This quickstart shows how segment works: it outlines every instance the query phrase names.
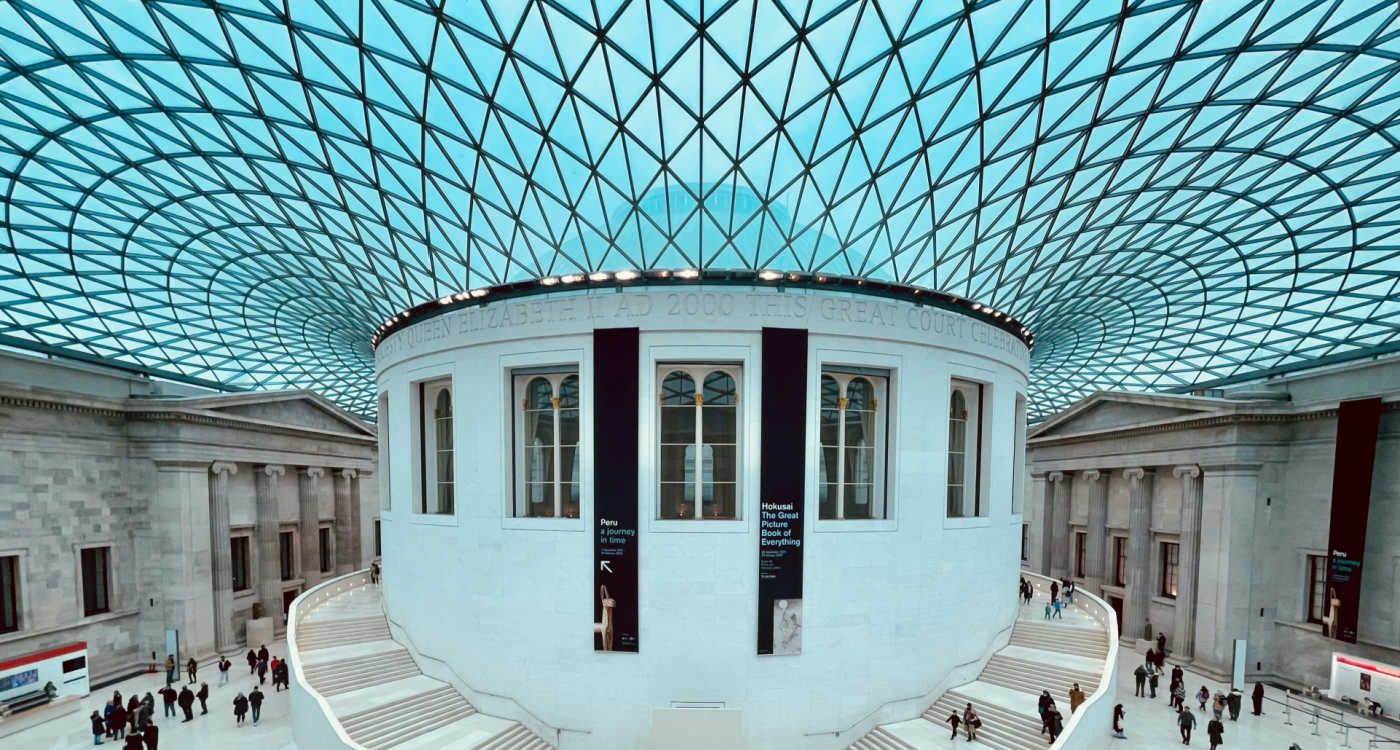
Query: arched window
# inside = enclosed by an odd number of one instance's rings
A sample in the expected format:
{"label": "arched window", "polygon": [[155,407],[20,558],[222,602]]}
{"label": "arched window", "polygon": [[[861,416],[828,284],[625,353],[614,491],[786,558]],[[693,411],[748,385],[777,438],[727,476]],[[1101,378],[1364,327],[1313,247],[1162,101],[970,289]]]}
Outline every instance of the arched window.
{"label": "arched window", "polygon": [[416,385],[416,418],[418,477],[416,507],[417,512],[427,514],[452,514],[455,509],[453,451],[453,410],[451,380],[422,381]]}
{"label": "arched window", "polygon": [[579,517],[579,468],[577,459],[579,436],[579,385],[576,371],[570,370],[517,374],[514,378],[514,389],[521,407],[516,423],[516,485],[514,515],[522,517]]}
{"label": "arched window", "polygon": [[983,501],[981,469],[982,451],[982,384],[953,379],[949,398],[947,461],[947,516],[951,518],[983,516],[986,512],[986,505]]}
{"label": "arched window", "polygon": [[885,395],[889,376],[829,367],[824,369],[820,384],[818,508],[820,519],[878,519],[886,517],[884,486],[886,445],[888,440]]}
{"label": "arched window", "polygon": [[738,437],[738,368],[734,366],[667,365],[660,368],[659,471],[660,517],[668,519],[737,519]]}

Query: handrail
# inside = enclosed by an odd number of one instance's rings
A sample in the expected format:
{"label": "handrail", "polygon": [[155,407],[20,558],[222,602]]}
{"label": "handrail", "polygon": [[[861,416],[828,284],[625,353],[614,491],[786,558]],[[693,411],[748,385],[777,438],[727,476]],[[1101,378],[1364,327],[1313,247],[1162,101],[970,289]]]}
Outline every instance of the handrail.
{"label": "handrail", "polygon": [[[919,694],[895,699],[888,700],[872,709],[845,727],[840,729],[804,733],[805,737],[832,735],[834,737],[839,737],[863,723],[873,715],[891,705],[919,699],[927,699],[938,688],[935,686]],[[984,656],[980,656],[953,666],[947,671],[950,674],[961,668],[983,661]],[[993,643],[1005,633],[1013,628],[1014,622],[996,633],[991,642]]]}
{"label": "handrail", "polygon": [[1284,700],[1279,700],[1265,693],[1264,700],[1283,707],[1284,725],[1293,726],[1293,711],[1299,711],[1312,729],[1311,736],[1320,736],[1321,721],[1336,726],[1335,734],[1343,735],[1341,747],[1350,747],[1350,730],[1357,730],[1364,735],[1369,733],[1368,750],[1380,744],[1391,744],[1400,745],[1400,740],[1377,736],[1383,731],[1382,724],[1361,716],[1357,724],[1348,722],[1349,713],[1344,710],[1321,705],[1308,700],[1301,692],[1283,688]]}
{"label": "handrail", "polygon": [[591,734],[591,730],[556,726],[544,720],[513,697],[476,688],[461,676],[449,662],[431,655],[416,646],[406,628],[398,621],[388,614],[389,608],[385,607],[385,616],[390,623],[398,628],[411,651],[416,655],[440,664],[471,692],[509,702],[521,711],[531,717],[540,725],[552,731],[555,736],[554,747],[561,747],[562,733]]}
{"label": "handrail", "polygon": [[307,590],[293,600],[287,618],[286,642],[294,676],[294,682],[313,699],[337,736],[350,750],[368,750],[351,739],[333,712],[324,696],[312,686],[303,673],[301,656],[296,643],[296,634],[300,620],[318,605],[353,588],[365,585],[368,581],[369,569],[363,569],[326,580]]}
{"label": "handrail", "polygon": [[[1077,586],[1074,595],[1075,607],[1083,609],[1087,612],[1089,608],[1079,605],[1079,597],[1084,597],[1089,602],[1097,605],[1105,625],[1107,641],[1107,650],[1103,670],[1096,689],[1077,710],[1073,712],[1064,726],[1061,734],[1051,748],[1062,747],[1073,731],[1096,704],[1108,694],[1109,689],[1115,685],[1115,677],[1117,668],[1119,635],[1117,621],[1112,609],[1106,601],[1086,590],[1081,590]],[[1022,569],[1021,575],[1033,579],[1039,579],[1046,583],[1054,582],[1053,578]]]}

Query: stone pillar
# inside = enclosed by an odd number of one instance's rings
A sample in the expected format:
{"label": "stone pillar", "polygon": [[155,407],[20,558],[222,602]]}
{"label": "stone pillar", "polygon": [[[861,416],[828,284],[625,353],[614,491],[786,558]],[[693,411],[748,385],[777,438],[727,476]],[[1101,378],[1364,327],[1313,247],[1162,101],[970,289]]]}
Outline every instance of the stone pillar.
{"label": "stone pillar", "polygon": [[280,515],[278,488],[280,478],[285,472],[285,467],[280,465],[264,465],[255,474],[256,504],[256,521],[255,528],[259,550],[258,579],[258,591],[263,617],[272,617],[277,627],[283,626],[282,609],[282,584],[280,570],[280,551],[279,547]]}
{"label": "stone pillar", "polygon": [[1178,588],[1171,648],[1174,658],[1178,660],[1187,660],[1192,657],[1194,649],[1194,631],[1196,619],[1196,599],[1201,523],[1202,483],[1199,479],[1201,471],[1196,465],[1176,466],[1173,472],[1182,482],[1181,517],[1181,528],[1179,546]]}
{"label": "stone pillar", "polygon": [[1098,470],[1081,471],[1080,478],[1086,483],[1087,495],[1087,515],[1085,561],[1085,577],[1087,586],[1093,593],[1099,593],[1105,576],[1105,549],[1108,491],[1109,476]]}
{"label": "stone pillar", "polygon": [[1202,466],[1202,501],[1198,569],[1195,642],[1193,652],[1193,666],[1211,675],[1227,675],[1233,662],[1233,640],[1249,638],[1249,624],[1257,614],[1257,605],[1250,600],[1252,553],[1256,509],[1259,504],[1259,465]]}
{"label": "stone pillar", "polygon": [[1152,474],[1141,468],[1128,468],[1122,474],[1129,484],[1129,530],[1127,555],[1128,561],[1123,636],[1129,640],[1143,638],[1149,615],[1149,606],[1151,594],[1150,561],[1152,494]]}
{"label": "stone pillar", "polygon": [[[139,608],[142,630],[149,635],[159,633],[158,639],[147,640],[152,646],[164,643],[164,629],[175,629],[179,631],[181,659],[209,654],[215,649],[214,610],[215,606],[211,578],[210,464],[207,460],[155,459],[155,486],[142,511],[146,527],[136,534],[133,565],[137,571],[136,595],[127,600]],[[164,646],[160,645],[160,659],[164,658]]]}
{"label": "stone pillar", "polygon": [[237,473],[237,464],[228,462],[215,462],[209,468],[214,477],[209,508],[211,544],[214,639],[216,650],[226,652],[235,650],[239,643],[233,631],[232,617],[233,609],[229,484],[230,476]]}
{"label": "stone pillar", "polygon": [[335,503],[336,575],[342,575],[352,572],[356,569],[357,555],[351,554],[358,532],[357,524],[358,514],[352,505],[358,493],[354,488],[357,472],[353,469],[342,469],[335,472],[335,481],[334,485]]}
{"label": "stone pillar", "polygon": [[1053,472],[1047,476],[1053,488],[1052,509],[1052,552],[1050,574],[1053,578],[1064,578],[1070,575],[1070,492],[1072,476],[1061,472]]}
{"label": "stone pillar", "polygon": [[1039,512],[1038,525],[1039,547],[1035,559],[1038,572],[1047,576],[1051,574],[1051,567],[1053,544],[1053,492],[1054,486],[1050,480],[1053,474],[1046,474],[1036,480],[1037,495],[1034,500]]}
{"label": "stone pillar", "polygon": [[302,575],[307,588],[320,582],[321,578],[320,566],[319,513],[318,480],[324,476],[324,471],[318,467],[304,467],[298,471],[298,491],[299,525]]}

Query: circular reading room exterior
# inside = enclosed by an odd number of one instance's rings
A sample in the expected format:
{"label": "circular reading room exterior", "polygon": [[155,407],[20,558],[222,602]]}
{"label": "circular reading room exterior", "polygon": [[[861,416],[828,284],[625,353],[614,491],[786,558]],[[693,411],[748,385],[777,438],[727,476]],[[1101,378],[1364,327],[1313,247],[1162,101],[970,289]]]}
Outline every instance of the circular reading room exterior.
{"label": "circular reading room exterior", "polygon": [[482,711],[512,718],[570,748],[666,747],[666,736],[701,737],[710,746],[829,748],[848,745],[851,730],[916,716],[946,687],[970,679],[960,672],[1004,639],[1016,611],[1029,332],[1000,311],[927,290],[855,279],[760,272],[651,271],[552,278],[447,297],[399,315],[376,334],[383,497],[384,602],[389,621],[423,661],[445,664]]}

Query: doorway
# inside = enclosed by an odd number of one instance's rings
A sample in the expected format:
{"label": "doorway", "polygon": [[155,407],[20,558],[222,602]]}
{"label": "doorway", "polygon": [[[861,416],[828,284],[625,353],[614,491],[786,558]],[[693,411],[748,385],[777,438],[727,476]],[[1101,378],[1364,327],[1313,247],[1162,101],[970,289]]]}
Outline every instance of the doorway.
{"label": "doorway", "polygon": [[1122,597],[1109,595],[1107,600],[1114,613],[1115,620],[1120,634],[1122,633],[1123,615],[1123,601]]}
{"label": "doorway", "polygon": [[291,604],[296,597],[300,594],[300,588],[294,588],[283,591],[283,624],[287,623],[287,616],[289,612]]}

